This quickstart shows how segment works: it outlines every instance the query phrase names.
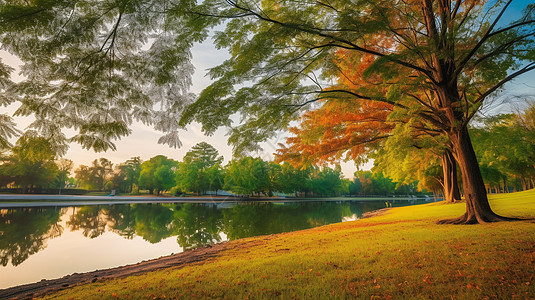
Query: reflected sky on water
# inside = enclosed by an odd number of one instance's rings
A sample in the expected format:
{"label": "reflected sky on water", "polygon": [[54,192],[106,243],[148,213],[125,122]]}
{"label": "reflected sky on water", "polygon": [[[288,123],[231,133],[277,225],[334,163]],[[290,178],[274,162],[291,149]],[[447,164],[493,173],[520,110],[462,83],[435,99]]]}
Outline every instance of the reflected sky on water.
{"label": "reflected sky on water", "polygon": [[333,223],[358,219],[366,212],[383,208],[388,205],[400,206],[425,203],[425,200],[411,201],[400,200],[387,203],[383,201],[326,201],[271,203],[267,202],[252,202],[240,203],[232,202],[201,204],[189,203],[95,205],[71,207],[40,207],[0,209],[0,288],[61,277],[76,272],[84,272],[124,265],[175,253],[213,243],[247,237],[300,230]]}

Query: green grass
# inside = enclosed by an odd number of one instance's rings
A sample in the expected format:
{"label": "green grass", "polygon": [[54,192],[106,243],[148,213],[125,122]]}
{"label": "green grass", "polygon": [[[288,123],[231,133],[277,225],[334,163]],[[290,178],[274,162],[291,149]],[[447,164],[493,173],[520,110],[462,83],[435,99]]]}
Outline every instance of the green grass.
{"label": "green grass", "polygon": [[[149,273],[145,275],[94,283],[69,289],[48,297],[67,299],[105,299],[224,298],[233,299],[268,298],[297,299],[309,298],[324,299],[371,298],[418,299],[486,299],[534,298],[535,242],[535,220],[474,225],[435,225],[436,220],[462,215],[465,203],[451,204],[434,203],[425,205],[395,208],[377,217],[284,234],[250,238],[230,242],[230,248],[215,258],[203,263]],[[525,192],[491,196],[491,207],[501,215],[525,218],[535,218],[535,190]]]}

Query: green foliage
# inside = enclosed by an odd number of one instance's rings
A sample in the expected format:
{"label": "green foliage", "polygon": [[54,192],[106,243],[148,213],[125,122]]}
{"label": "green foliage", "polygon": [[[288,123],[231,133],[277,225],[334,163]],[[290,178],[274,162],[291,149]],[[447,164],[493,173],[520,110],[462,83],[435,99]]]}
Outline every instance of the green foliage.
{"label": "green foliage", "polygon": [[112,179],[115,188],[122,192],[129,193],[133,192],[133,186],[138,183],[139,178],[141,170],[141,161],[140,157],[134,157],[116,166]]}
{"label": "green foliage", "polygon": [[[413,131],[417,124],[413,122],[398,124],[392,132],[392,136],[384,142],[381,148],[372,155],[374,162],[373,172],[383,174],[396,184],[396,188],[405,189],[407,192],[399,192],[403,194],[414,194],[417,190],[424,191],[422,190],[436,191],[443,190],[443,167],[440,159],[451,145],[447,137],[442,135],[434,136],[423,135],[415,137]],[[417,187],[413,187],[416,183]]]}
{"label": "green foliage", "polygon": [[[533,185],[535,177],[535,127],[533,124],[533,119],[535,112],[535,106],[532,104],[527,107],[525,111],[515,114],[504,114],[486,118],[483,121],[483,126],[470,129],[474,147],[480,163],[485,182],[491,188],[504,189],[508,190],[507,183],[508,183],[519,189],[528,189]],[[520,181],[520,185],[515,184],[516,180]]]}
{"label": "green foliage", "polygon": [[356,177],[351,183],[348,187],[349,195],[352,196],[358,195],[361,194],[362,190],[362,185],[360,179]]}
{"label": "green foliage", "polygon": [[[11,80],[10,76],[14,69],[4,64],[0,58],[0,107],[8,106],[15,101],[15,97],[10,93],[12,88],[14,84]],[[0,150],[8,149],[13,146],[9,141],[10,138],[17,136],[20,132],[16,127],[12,117],[7,114],[1,112],[0,117]]]}
{"label": "green foliage", "polygon": [[270,182],[269,177],[269,171],[268,164],[260,158],[245,157],[245,158],[230,161],[226,168],[224,180],[224,189],[229,190],[238,195],[249,195],[255,193],[262,193],[267,194],[269,191]]}
{"label": "green foliage", "polygon": [[75,177],[79,184],[87,189],[96,189],[102,191],[104,190],[106,184],[111,178],[113,171],[113,163],[105,158],[100,158],[93,161],[91,166],[80,165],[75,171]]}
{"label": "green foliage", "polygon": [[178,163],[177,161],[168,158],[162,155],[158,155],[142,163],[138,182],[139,188],[148,189],[152,194],[153,190],[157,196],[163,191],[171,189],[172,187],[176,185],[175,178],[175,173]]}
{"label": "green foliage", "polygon": [[[38,119],[29,126],[53,141],[62,154],[70,141],[79,142],[83,147],[101,151],[115,149],[114,140],[129,134],[129,127],[134,120],[153,125],[156,129],[167,133],[158,141],[178,147],[181,143],[176,131],[183,127],[177,124],[183,108],[193,100],[193,95],[187,92],[194,69],[190,62],[192,45],[206,37],[204,17],[198,16],[195,21],[180,17],[186,11],[190,11],[196,1],[101,1],[85,0],[74,3],[69,1],[0,1],[0,41],[2,47],[22,60],[25,79],[12,87],[9,96],[15,95],[21,104],[16,114],[25,116],[32,115]],[[5,83],[12,71],[0,62],[0,106],[12,101],[16,97],[6,98],[4,91]],[[5,137],[13,134],[9,120],[2,114],[0,118],[0,145],[5,144]],[[69,138],[64,135],[62,128],[74,129],[76,133]]]}
{"label": "green foliage", "polygon": [[4,184],[13,183],[25,192],[34,188],[45,188],[49,187],[58,174],[58,167],[54,161],[56,154],[48,140],[44,138],[36,136],[32,134],[28,134],[20,137],[16,144],[11,150],[11,154],[4,157],[4,163],[0,165],[0,169],[2,180]]}
{"label": "green foliage", "polygon": [[208,190],[212,191],[216,191],[222,187],[223,183],[223,176],[221,168],[221,165],[223,158],[214,147],[204,142],[202,142],[197,144],[189,151],[185,154],[183,161],[179,165],[176,174],[176,181],[179,187],[185,191],[195,192],[199,194],[203,193]]}
{"label": "green foliage", "polygon": [[65,188],[66,185],[69,184],[69,176],[71,171],[73,167],[73,163],[72,161],[67,159],[62,158],[55,162],[56,163],[58,170],[56,177],[51,184],[52,187],[58,188],[60,189]]}
{"label": "green foliage", "polygon": [[[337,192],[341,190],[342,185],[341,178],[341,170],[339,166],[334,169],[324,166],[321,171],[316,167],[312,172],[311,177],[308,182],[309,187],[312,192],[322,196],[335,196]],[[345,194],[349,191],[344,191]]]}
{"label": "green foliage", "polygon": [[183,159],[184,163],[196,163],[201,168],[208,168],[216,164],[221,164],[223,160],[223,157],[219,155],[218,151],[214,147],[204,141],[193,146],[191,150],[187,152]]}
{"label": "green foliage", "polygon": [[300,169],[294,168],[289,162],[284,162],[281,166],[281,171],[279,175],[277,184],[275,185],[278,187],[277,191],[288,193],[294,193],[304,191],[306,191],[307,187],[307,181],[309,174],[309,170],[305,169]]}
{"label": "green foliage", "polygon": [[355,174],[355,179],[349,188],[352,195],[393,195],[412,195],[419,194],[417,190],[418,182],[401,183],[397,183],[390,178],[385,176],[381,171],[357,171]]}

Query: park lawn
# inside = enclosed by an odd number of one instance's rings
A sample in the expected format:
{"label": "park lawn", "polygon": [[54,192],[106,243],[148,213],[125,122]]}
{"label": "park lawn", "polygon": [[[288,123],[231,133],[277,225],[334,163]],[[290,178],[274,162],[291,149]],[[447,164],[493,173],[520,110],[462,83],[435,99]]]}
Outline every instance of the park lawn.
{"label": "park lawn", "polygon": [[481,225],[435,225],[436,220],[462,215],[465,203],[451,204],[435,203],[409,207],[393,208],[381,216],[289,233],[243,239],[230,242],[231,247],[210,260],[176,269],[167,269],[138,276],[98,282],[66,290],[48,297],[70,299],[109,299],[226,298],[230,299],[265,298],[297,299],[310,298],[329,298],[340,299],[353,298],[440,299],[535,298],[535,190],[517,193],[491,196],[491,205],[498,214],[531,219],[523,221],[494,223]]}

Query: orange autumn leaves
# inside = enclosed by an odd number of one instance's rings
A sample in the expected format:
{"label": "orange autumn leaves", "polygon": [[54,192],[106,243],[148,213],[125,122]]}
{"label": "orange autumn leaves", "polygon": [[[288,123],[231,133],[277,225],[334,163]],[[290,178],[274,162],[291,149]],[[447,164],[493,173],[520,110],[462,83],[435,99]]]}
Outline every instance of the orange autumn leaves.
{"label": "orange autumn leaves", "polygon": [[[393,110],[393,105],[388,103],[350,97],[340,98],[320,100],[323,104],[319,109],[308,111],[301,117],[299,126],[288,129],[294,136],[287,138],[286,142],[288,146],[280,144],[276,154],[279,160],[285,160],[297,166],[307,165],[313,163],[333,162],[342,159],[358,161],[365,161],[365,155],[376,149],[382,139],[387,138],[394,127],[393,123],[387,122],[388,117]],[[348,51],[343,49],[338,51],[334,63],[337,74],[338,84],[329,90],[335,90],[340,89],[357,93],[362,89],[375,85],[381,78],[374,76],[364,78],[363,73],[374,61],[373,55],[361,55],[355,56]]]}
{"label": "orange autumn leaves", "polygon": [[290,127],[290,132],[296,136],[287,138],[288,147],[281,146],[277,153],[278,157],[296,165],[300,165],[315,162],[327,162],[342,158],[345,154],[345,159],[357,160],[370,151],[384,138],[389,136],[389,132],[393,129],[393,124],[385,122],[392,109],[391,105],[383,103],[370,101],[329,101],[323,107],[317,110],[307,112],[302,116],[300,127]]}

